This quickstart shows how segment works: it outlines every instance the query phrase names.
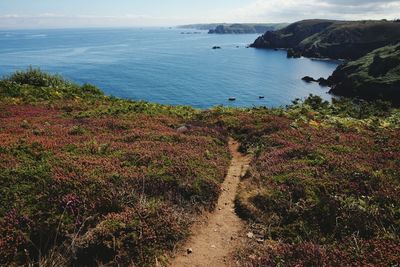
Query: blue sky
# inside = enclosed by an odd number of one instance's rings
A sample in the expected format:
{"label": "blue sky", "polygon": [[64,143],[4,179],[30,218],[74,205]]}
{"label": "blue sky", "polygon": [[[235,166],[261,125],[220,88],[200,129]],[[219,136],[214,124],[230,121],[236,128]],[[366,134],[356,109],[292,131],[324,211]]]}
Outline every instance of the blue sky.
{"label": "blue sky", "polygon": [[32,28],[106,26],[170,26],[191,23],[222,22],[292,22],[297,20],[309,18],[356,19],[393,19],[398,17],[400,13],[400,0],[203,0],[199,1],[189,0],[0,0],[0,28]]}

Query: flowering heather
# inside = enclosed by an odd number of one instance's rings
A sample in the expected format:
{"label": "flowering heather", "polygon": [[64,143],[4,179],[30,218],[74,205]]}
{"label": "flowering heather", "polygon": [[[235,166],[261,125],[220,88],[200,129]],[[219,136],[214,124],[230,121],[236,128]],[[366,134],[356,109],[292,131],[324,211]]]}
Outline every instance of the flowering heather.
{"label": "flowering heather", "polygon": [[[122,115],[109,114],[105,112],[101,115],[82,114],[82,109],[88,111],[102,108],[94,103],[69,101],[38,104],[1,105],[0,128],[0,264],[24,264],[30,261],[37,261],[49,251],[58,246],[66,256],[71,254],[70,263],[76,265],[114,262],[124,264],[152,265],[158,257],[188,235],[188,227],[197,211],[214,208],[220,192],[220,184],[225,176],[229,160],[229,154],[226,147],[226,138],[218,128],[211,129],[200,122],[189,126],[188,133],[179,133],[176,129],[185,122],[180,116],[147,114],[143,112],[126,112]],[[112,248],[111,242],[117,242],[117,247]]]}
{"label": "flowering heather", "polygon": [[0,265],[87,266],[107,265],[134,266],[149,266],[166,263],[164,255],[189,235],[190,226],[200,211],[214,209],[221,190],[220,186],[226,174],[229,162],[227,139],[229,134],[241,142],[241,150],[253,153],[250,169],[241,181],[236,199],[236,211],[248,224],[253,237],[235,254],[241,266],[398,266],[400,261],[400,110],[390,108],[383,102],[356,104],[348,100],[338,100],[331,104],[313,96],[284,109],[235,109],[219,107],[204,112],[187,107],[175,107],[106,97],[96,87],[89,85],[80,86],[34,69],[30,69],[0,81]]}
{"label": "flowering heather", "polygon": [[[250,169],[241,183],[236,201],[238,214],[252,223],[248,230],[254,232],[260,242],[249,241],[246,248],[238,253],[238,258],[243,266],[396,266],[400,261],[400,212],[400,130],[395,128],[373,127],[366,123],[360,123],[358,128],[337,127],[321,119],[317,124],[311,117],[301,122],[283,118],[292,116],[284,112],[278,116],[276,111],[258,110],[241,117],[232,118],[230,124],[248,150],[254,151],[254,157]],[[314,111],[313,117],[321,117],[322,110]]]}

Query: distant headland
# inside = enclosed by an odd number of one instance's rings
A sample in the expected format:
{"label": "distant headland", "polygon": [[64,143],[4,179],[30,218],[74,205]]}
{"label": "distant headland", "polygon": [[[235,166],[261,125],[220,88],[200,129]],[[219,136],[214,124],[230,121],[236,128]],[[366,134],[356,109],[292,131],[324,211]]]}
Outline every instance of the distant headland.
{"label": "distant headland", "polygon": [[196,24],[177,26],[180,28],[202,30],[207,30],[209,34],[263,34],[268,31],[274,31],[279,30],[287,26],[287,23],[229,23],[215,23],[211,24]]}

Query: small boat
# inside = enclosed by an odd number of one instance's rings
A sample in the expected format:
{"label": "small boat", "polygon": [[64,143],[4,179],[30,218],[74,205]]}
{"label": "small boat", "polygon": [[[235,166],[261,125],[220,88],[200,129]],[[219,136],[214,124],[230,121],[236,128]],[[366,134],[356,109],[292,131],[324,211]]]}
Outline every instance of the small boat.
{"label": "small boat", "polygon": [[266,97],[262,96],[259,96],[259,99],[264,99]]}
{"label": "small boat", "polygon": [[235,97],[231,97],[227,100],[231,101],[235,101],[237,99]]}

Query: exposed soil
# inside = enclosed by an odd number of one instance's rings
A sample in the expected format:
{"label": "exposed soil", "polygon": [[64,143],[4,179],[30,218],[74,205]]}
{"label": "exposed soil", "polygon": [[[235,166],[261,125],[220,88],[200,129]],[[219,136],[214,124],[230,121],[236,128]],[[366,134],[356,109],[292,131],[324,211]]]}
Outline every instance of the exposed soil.
{"label": "exposed soil", "polygon": [[236,214],[234,208],[234,200],[236,195],[236,191],[241,177],[245,174],[250,162],[250,156],[241,154],[238,150],[239,144],[235,141],[231,139],[229,142],[229,146],[232,158],[228,173],[222,186],[223,191],[219,199],[217,207],[215,211],[207,215],[199,222],[194,225],[192,231],[193,235],[183,247],[177,251],[175,257],[172,261],[171,266],[176,267],[189,267],[204,266],[208,267],[221,266],[234,266],[235,264],[231,256],[231,254],[244,237],[239,235],[243,232],[244,224]]}

